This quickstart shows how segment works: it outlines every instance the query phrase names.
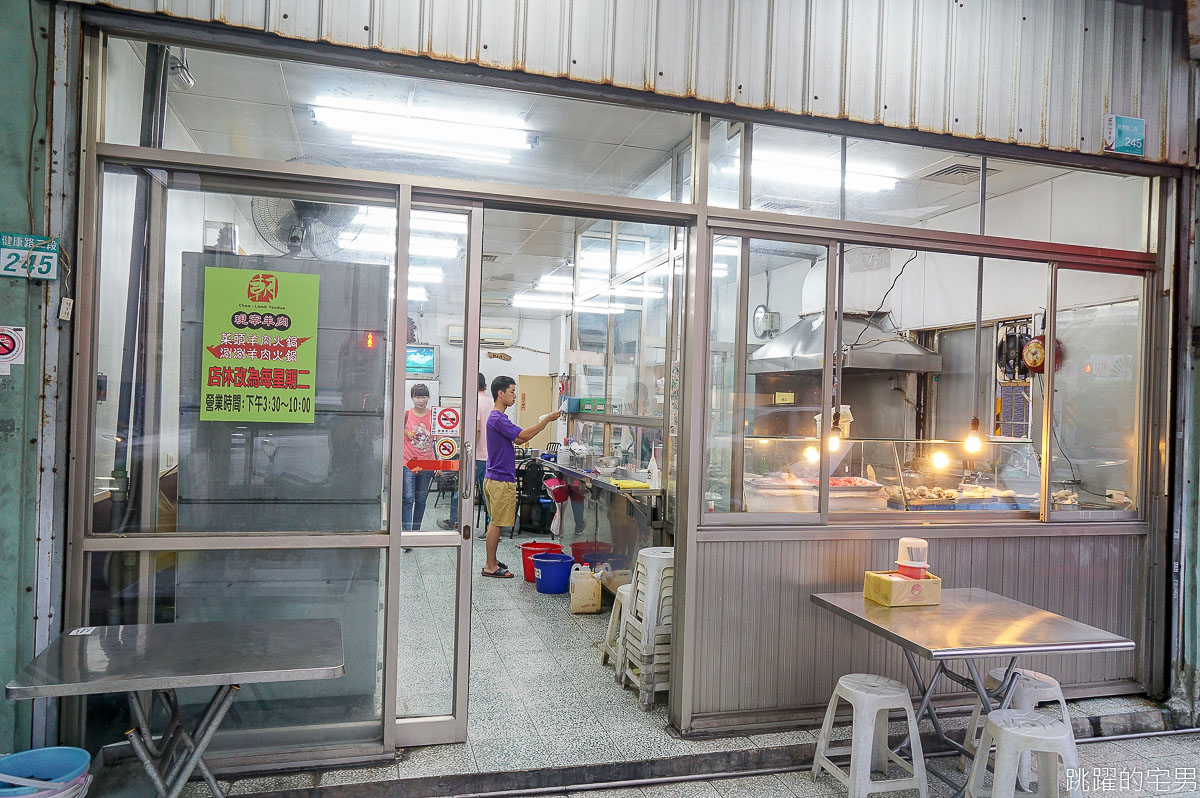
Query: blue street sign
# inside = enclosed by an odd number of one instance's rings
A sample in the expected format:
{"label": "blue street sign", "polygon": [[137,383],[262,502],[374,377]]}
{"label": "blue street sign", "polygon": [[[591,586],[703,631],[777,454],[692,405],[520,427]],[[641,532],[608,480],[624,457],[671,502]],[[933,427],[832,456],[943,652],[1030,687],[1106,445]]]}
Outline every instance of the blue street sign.
{"label": "blue street sign", "polygon": [[1141,156],[1145,155],[1145,119],[1115,115],[1107,115],[1105,121],[1103,150],[1107,153]]}

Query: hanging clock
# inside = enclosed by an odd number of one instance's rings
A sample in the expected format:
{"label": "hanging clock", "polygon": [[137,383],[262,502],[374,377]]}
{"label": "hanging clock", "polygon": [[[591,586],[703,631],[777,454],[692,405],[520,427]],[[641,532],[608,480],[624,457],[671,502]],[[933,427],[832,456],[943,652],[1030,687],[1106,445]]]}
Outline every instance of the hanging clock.
{"label": "hanging clock", "polygon": [[778,332],[780,325],[780,315],[776,312],[770,312],[765,305],[760,304],[754,310],[752,317],[752,327],[755,336],[760,339],[769,337]]}
{"label": "hanging clock", "polygon": [[[1022,350],[1022,361],[1029,371],[1035,373],[1043,373],[1046,359],[1046,350],[1045,335],[1037,335],[1030,339]],[[1060,370],[1064,361],[1064,353],[1060,343],[1055,340],[1055,371]]]}

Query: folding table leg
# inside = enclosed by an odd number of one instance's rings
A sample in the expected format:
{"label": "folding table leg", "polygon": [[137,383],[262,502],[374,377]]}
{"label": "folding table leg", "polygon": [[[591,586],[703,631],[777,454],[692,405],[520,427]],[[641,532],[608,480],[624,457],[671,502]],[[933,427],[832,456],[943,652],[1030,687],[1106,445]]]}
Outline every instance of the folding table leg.
{"label": "folding table leg", "polygon": [[[237,693],[239,687],[226,685],[219,688],[203,713],[193,735],[188,733],[179,714],[179,705],[174,691],[167,691],[160,698],[171,715],[168,735],[156,746],[139,699],[135,693],[127,694],[138,725],[127,732],[126,736],[161,798],[178,798],[193,771],[199,770],[215,798],[224,798],[224,794],[202,757]],[[185,755],[179,751],[181,746],[187,751]]]}

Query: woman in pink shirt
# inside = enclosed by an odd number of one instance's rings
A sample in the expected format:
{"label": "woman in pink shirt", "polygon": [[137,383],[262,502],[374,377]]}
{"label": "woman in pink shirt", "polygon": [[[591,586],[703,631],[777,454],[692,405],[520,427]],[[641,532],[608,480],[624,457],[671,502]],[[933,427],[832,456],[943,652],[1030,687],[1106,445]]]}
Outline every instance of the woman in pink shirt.
{"label": "woman in pink shirt", "polygon": [[430,394],[426,385],[418,383],[412,387],[410,393],[414,406],[404,414],[402,526],[404,530],[420,530],[429,490],[435,471],[422,468],[414,461],[435,459],[432,431],[432,421],[429,405]]}

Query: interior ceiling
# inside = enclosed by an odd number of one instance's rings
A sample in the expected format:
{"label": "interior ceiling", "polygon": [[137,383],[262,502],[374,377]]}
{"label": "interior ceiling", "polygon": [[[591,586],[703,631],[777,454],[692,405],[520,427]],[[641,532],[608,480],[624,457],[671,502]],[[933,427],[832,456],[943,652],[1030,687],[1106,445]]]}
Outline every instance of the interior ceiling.
{"label": "interior ceiling", "polygon": [[[469,108],[474,112],[521,118],[538,143],[531,149],[514,151],[512,163],[465,165],[474,178],[609,192],[625,190],[654,173],[691,130],[687,116],[445,82],[189,49],[185,52],[195,84],[186,90],[173,82],[168,102],[201,150],[277,160],[308,156],[327,158],[350,167],[422,174],[446,174],[448,159],[351,145],[351,133],[314,122],[311,109],[320,96],[438,108]],[[508,211],[486,212],[484,315],[553,318],[558,312],[505,306],[505,301],[571,260],[576,229],[593,223],[571,217]],[[872,164],[886,163],[900,178],[896,190],[859,196],[863,212],[881,209],[893,224],[910,224],[978,202],[978,180],[960,184],[923,178],[948,166],[979,164],[979,158],[878,142],[851,140],[847,155],[849,168],[870,170]],[[836,188],[822,199],[820,190],[756,177],[756,205],[829,216],[817,206],[836,199]],[[780,129],[755,128],[755,153],[783,150],[802,136],[806,157],[836,164],[841,155],[839,138]],[[989,196],[1053,178],[1063,170],[999,161],[989,169]],[[795,257],[756,240],[752,271],[770,270],[795,261]],[[451,282],[429,287],[433,307],[461,289]],[[817,197],[797,201],[798,194]]]}

